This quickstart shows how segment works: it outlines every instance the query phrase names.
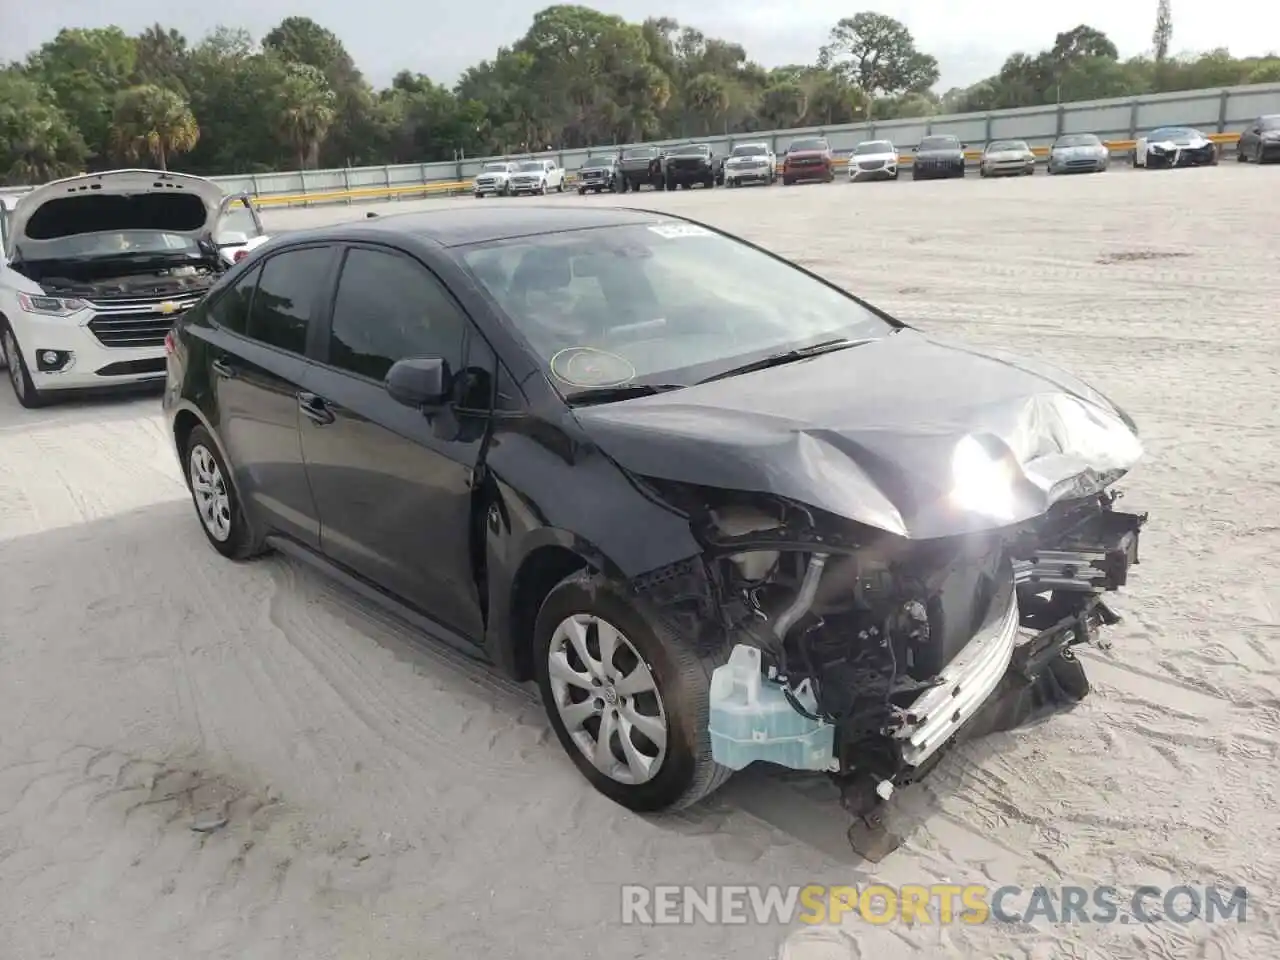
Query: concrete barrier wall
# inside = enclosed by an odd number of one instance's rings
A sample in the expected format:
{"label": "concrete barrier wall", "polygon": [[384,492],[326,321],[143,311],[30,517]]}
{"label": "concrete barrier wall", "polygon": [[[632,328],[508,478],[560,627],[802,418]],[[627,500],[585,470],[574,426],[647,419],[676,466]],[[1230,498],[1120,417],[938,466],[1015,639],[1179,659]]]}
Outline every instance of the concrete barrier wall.
{"label": "concrete barrier wall", "polygon": [[[1233,144],[1241,131],[1260,115],[1280,113],[1279,83],[1170,93],[969,114],[693,138],[724,154],[736,143],[766,141],[781,153],[792,139],[803,136],[825,136],[831,144],[841,166],[858,143],[871,139],[889,139],[899,147],[904,165],[911,163],[911,150],[928,134],[953,134],[970,148],[969,159],[976,160],[986,142],[996,139],[1023,139],[1042,157],[1056,136],[1069,133],[1095,133],[1108,143],[1115,157],[1123,157],[1133,148],[1135,140],[1157,127],[1175,125],[1199,128],[1221,144]],[[485,162],[502,158],[490,157],[450,162],[212,177],[229,191],[253,194],[262,206],[350,203],[468,192],[471,180]],[[588,156],[627,148],[623,145],[522,155],[554,159],[572,175]],[[690,140],[653,141],[654,146],[679,145]]]}

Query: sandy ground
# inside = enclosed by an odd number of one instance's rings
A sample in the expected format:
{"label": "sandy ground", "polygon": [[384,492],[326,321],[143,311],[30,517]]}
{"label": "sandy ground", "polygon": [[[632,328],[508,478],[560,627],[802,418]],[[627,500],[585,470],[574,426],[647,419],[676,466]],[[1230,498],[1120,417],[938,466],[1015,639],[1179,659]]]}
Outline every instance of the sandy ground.
{"label": "sandy ground", "polygon": [[[1274,197],[1280,170],[1228,165],[1217,169],[1020,180],[818,186],[626,197],[637,204],[691,213],[798,258],[922,327],[1052,359],[1087,375],[1139,419],[1150,458],[1128,481],[1128,501],[1154,514],[1112,651],[1085,651],[1095,693],[1077,712],[961,749],[929,783],[927,816],[903,849],[875,868],[855,860],[843,838],[848,822],[825,783],[758,773],[742,774],[705,807],[675,817],[640,819],[596,796],[561,753],[534,695],[448,653],[409,646],[410,632],[286,560],[226,564],[207,547],[192,516],[153,396],[22,412],[4,389],[0,401],[0,958],[385,960],[481,954],[489,958],[770,958],[788,930],[750,926],[621,926],[619,883],[900,883],[1248,885],[1251,897],[1247,924],[847,927],[841,944],[803,957],[1275,957],[1276,761],[1280,735],[1280,440],[1280,260]],[[358,207],[269,213],[273,230],[363,214]],[[555,203],[610,203],[608,198],[566,196]]]}

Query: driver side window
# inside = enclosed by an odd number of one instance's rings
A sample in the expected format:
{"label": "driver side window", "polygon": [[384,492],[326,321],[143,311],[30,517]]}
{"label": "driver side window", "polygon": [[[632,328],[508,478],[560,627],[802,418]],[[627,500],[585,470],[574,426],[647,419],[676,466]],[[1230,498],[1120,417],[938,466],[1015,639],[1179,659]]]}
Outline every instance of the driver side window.
{"label": "driver side window", "polygon": [[395,362],[410,357],[443,357],[454,372],[460,370],[467,321],[441,284],[424,267],[401,254],[352,247],[343,264],[334,305],[328,352],[330,366],[380,382]]}

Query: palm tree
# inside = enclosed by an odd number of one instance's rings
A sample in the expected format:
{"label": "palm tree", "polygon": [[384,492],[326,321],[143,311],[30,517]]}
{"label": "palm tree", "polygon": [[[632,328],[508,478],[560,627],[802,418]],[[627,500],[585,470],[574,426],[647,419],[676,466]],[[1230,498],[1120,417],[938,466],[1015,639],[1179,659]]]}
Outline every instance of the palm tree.
{"label": "palm tree", "polygon": [[294,152],[300,169],[306,169],[309,159],[314,157],[336,117],[335,95],[321,71],[308,65],[289,64],[278,94],[277,106],[280,126],[285,142]]}
{"label": "palm tree", "polygon": [[111,142],[114,149],[124,157],[136,161],[145,155],[154,160],[160,169],[165,170],[170,156],[188,152],[197,145],[200,133],[197,121],[186,101],[173,91],[149,83],[123,90],[116,97],[111,124]]}

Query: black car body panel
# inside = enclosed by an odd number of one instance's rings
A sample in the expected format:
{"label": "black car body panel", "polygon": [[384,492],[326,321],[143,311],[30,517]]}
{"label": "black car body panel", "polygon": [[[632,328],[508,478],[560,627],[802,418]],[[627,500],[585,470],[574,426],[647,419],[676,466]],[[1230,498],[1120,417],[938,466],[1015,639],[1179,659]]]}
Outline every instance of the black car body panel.
{"label": "black car body panel", "polygon": [[[1069,425],[1080,417],[1097,422],[1100,439],[1110,431],[1129,434],[1124,415],[1093,390],[1067,374],[1037,365],[999,359],[904,329],[879,340],[783,366],[648,397],[577,411],[588,433],[620,464],[640,475],[722,489],[773,494],[913,540],[961,535],[1041,515],[1059,498],[1091,495],[1128,470],[1141,454],[1139,445],[1104,441],[1094,447]],[[949,503],[953,451],[965,437],[975,437],[1018,463],[1023,484],[1016,512],[996,520],[956,511]]]}
{"label": "black car body panel", "polygon": [[1280,114],[1259,117],[1241,132],[1237,147],[1237,157],[1242,160],[1250,160],[1261,163],[1280,160]]}

